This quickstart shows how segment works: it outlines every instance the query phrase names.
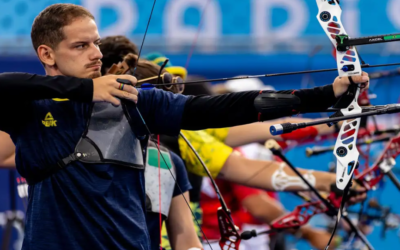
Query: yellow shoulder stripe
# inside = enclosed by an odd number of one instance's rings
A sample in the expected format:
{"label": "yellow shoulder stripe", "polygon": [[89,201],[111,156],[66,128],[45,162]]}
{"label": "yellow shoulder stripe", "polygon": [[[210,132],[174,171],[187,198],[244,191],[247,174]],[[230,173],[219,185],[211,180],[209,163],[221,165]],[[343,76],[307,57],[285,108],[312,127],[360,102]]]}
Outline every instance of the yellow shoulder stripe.
{"label": "yellow shoulder stripe", "polygon": [[65,101],[69,101],[69,99],[53,98],[52,100],[54,101],[61,102]]}

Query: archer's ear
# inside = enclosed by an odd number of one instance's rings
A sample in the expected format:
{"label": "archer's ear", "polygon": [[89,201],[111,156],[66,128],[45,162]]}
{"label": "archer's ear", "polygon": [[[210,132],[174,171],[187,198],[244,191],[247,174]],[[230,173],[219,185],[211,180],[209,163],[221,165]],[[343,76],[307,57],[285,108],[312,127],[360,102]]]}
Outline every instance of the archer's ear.
{"label": "archer's ear", "polygon": [[46,45],[40,45],[37,50],[37,53],[40,60],[43,64],[50,66],[54,66],[55,64],[55,57],[53,49]]}

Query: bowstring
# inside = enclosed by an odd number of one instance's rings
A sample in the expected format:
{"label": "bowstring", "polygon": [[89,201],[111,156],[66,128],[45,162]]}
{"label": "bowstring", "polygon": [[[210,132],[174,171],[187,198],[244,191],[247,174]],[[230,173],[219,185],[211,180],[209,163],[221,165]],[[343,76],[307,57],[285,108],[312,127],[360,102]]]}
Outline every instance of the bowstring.
{"label": "bowstring", "polygon": [[[162,206],[161,191],[161,172],[160,155],[161,153],[159,149],[158,152],[158,171],[159,189],[159,220],[160,240],[160,250],[162,250],[162,213],[161,204]],[[160,146],[160,137],[161,136],[157,135],[157,148],[161,147]]]}
{"label": "bowstring", "polygon": [[[155,6],[157,0],[154,0],[152,8],[150,13],[149,20],[148,20],[144,35],[141,45],[138,55],[137,63],[138,61],[139,63],[139,61],[143,47],[145,41],[149,26],[151,21]],[[133,74],[134,74],[137,68],[136,66],[133,72]]]}
{"label": "bowstring", "polygon": [[208,7],[211,0],[208,0],[205,5],[202,11],[201,18],[200,16],[200,21],[196,32],[195,37],[193,41],[187,58],[185,66],[185,69],[187,69],[189,65],[189,63],[192,57],[194,50],[196,46],[201,29],[203,25],[204,18],[206,11],[207,7]]}

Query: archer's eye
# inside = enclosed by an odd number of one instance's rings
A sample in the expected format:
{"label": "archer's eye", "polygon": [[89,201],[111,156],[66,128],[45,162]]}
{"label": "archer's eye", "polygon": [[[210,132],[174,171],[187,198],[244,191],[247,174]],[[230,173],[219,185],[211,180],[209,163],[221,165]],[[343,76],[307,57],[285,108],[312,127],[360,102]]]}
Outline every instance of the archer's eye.
{"label": "archer's eye", "polygon": [[76,45],[75,48],[78,49],[83,49],[88,46],[85,44],[78,44],[80,45]]}

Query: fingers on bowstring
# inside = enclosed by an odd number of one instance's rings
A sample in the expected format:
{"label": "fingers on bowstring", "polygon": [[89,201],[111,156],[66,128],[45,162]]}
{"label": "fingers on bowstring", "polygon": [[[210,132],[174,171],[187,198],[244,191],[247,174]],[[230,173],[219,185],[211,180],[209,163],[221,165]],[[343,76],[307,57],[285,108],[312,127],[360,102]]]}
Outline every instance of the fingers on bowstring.
{"label": "fingers on bowstring", "polygon": [[[136,103],[137,101],[137,94],[133,94],[126,91],[116,89],[111,91],[111,95],[117,97],[125,99],[132,101]],[[127,87],[126,85],[124,88],[124,90],[126,86]]]}
{"label": "fingers on bowstring", "polygon": [[111,95],[109,95],[106,99],[105,97],[105,101],[112,104],[114,106],[119,106],[120,104],[120,100],[119,100],[113,96]]}
{"label": "fingers on bowstring", "polygon": [[[118,82],[118,78],[130,81],[129,79],[125,79],[120,76],[122,75],[120,75],[115,79],[117,80],[113,83],[113,87],[116,89],[121,90],[128,93],[137,95],[138,94],[138,90],[134,87],[128,84],[122,83],[123,82]],[[135,77],[134,79],[136,79]],[[136,85],[136,82],[135,83]]]}
{"label": "fingers on bowstring", "polygon": [[130,85],[124,85],[123,90],[125,92],[136,95],[138,94],[138,90],[134,87]]}

